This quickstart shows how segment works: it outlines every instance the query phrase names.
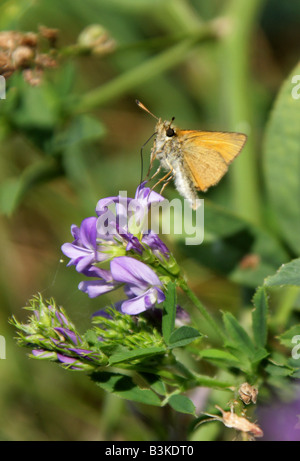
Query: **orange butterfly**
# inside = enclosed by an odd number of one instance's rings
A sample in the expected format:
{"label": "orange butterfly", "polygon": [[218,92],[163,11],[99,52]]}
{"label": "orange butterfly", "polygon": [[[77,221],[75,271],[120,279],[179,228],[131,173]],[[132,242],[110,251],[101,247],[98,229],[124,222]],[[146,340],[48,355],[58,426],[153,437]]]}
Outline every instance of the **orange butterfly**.
{"label": "orange butterfly", "polygon": [[181,130],[173,125],[174,117],[171,121],[165,121],[153,115],[140,101],[136,101],[139,107],[146,111],[158,120],[155,131],[156,137],[151,152],[149,173],[156,158],[160,161],[160,166],[151,179],[163,168],[169,172],[155,184],[155,187],[162,182],[164,182],[161,192],[172,179],[174,179],[176,187],[179,193],[191,203],[193,209],[197,209],[197,191],[205,192],[210,187],[217,184],[227,171],[229,165],[241,151],[246,141],[247,136],[241,133],[221,132],[212,132],[197,130]]}

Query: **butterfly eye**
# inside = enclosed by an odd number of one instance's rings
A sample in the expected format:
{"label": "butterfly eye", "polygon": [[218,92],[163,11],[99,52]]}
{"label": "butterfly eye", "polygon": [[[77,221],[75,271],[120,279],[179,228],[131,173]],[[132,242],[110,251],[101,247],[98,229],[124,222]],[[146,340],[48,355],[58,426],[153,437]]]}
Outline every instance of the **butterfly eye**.
{"label": "butterfly eye", "polygon": [[166,131],[166,135],[169,137],[173,137],[175,135],[175,131],[171,128],[169,127]]}

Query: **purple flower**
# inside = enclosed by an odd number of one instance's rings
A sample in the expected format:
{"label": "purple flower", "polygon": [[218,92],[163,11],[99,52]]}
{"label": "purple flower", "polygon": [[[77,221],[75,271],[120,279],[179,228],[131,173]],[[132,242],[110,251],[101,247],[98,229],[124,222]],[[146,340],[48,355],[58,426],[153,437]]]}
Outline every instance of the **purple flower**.
{"label": "purple flower", "polygon": [[76,225],[71,225],[71,232],[75,240],[71,243],[64,243],[61,248],[63,253],[70,258],[71,258],[67,266],[75,265],[78,272],[81,272],[93,263],[101,260],[101,256],[97,249],[97,231],[96,227],[97,219],[96,217],[90,217],[83,220],[79,229]]}
{"label": "purple flower", "polygon": [[136,191],[135,198],[130,203],[130,207],[135,213],[135,218],[138,222],[139,219],[142,222],[151,205],[151,204],[158,203],[164,200],[164,197],[150,189],[145,187],[146,181],[145,181],[139,185]]}
{"label": "purple flower", "polygon": [[164,301],[165,296],[162,290],[162,283],[154,271],[145,264],[133,258],[127,257],[116,257],[111,263],[111,272],[115,281],[125,284],[124,290],[129,299],[122,302],[121,307],[121,311],[126,314],[135,315],[140,313]]}
{"label": "purple flower", "polygon": [[61,335],[66,339],[69,340],[76,345],[78,345],[78,339],[75,333],[67,328],[55,327],[54,330]]}
{"label": "purple flower", "polygon": [[48,358],[49,359],[56,357],[56,356],[55,352],[49,351],[42,349],[33,349],[31,352],[34,357],[46,359]]}
{"label": "purple flower", "polygon": [[[160,195],[150,189],[145,187],[146,181],[137,187],[134,200],[122,195],[100,199],[96,208],[96,212],[99,217],[97,225],[98,233],[104,235],[118,235],[121,240],[125,238],[129,243],[126,249],[128,251],[132,249],[140,253],[142,252],[142,247],[136,237],[138,234],[143,233],[144,224],[151,204],[160,202],[165,199]],[[109,209],[109,205],[114,205],[116,209],[114,213]]]}
{"label": "purple flower", "polygon": [[147,245],[158,258],[161,259],[161,255],[168,259],[170,253],[168,248],[158,236],[158,235],[151,230],[148,234],[145,234],[142,238],[142,242]]}
{"label": "purple flower", "polygon": [[92,267],[87,269],[82,273],[90,277],[97,277],[97,280],[91,280],[83,281],[79,283],[78,288],[85,293],[91,298],[94,298],[100,295],[108,292],[117,288],[121,285],[115,282],[112,275],[110,271],[98,268],[99,267]]}
{"label": "purple flower", "polygon": [[[143,258],[150,264],[159,264],[166,267],[169,273],[177,275],[179,271],[176,262],[165,245],[155,232],[144,228],[150,206],[155,203],[163,201],[163,197],[145,186],[145,181],[136,189],[135,198],[128,198],[121,195],[117,196],[104,198],[99,201],[96,208],[97,217],[91,217],[82,221],[80,228],[74,225],[72,227],[73,243],[65,243],[62,247],[63,253],[71,259],[67,266],[75,265],[77,271],[87,276],[88,280],[80,282],[78,288],[90,297],[94,298],[123,286],[128,299],[123,301],[120,308],[121,312],[134,315],[144,311],[162,302],[165,298],[162,289],[162,283],[154,271],[142,262]],[[110,261],[110,270],[104,270],[98,266],[105,261]],[[63,328],[63,317],[58,319]],[[133,254],[137,259],[129,257]]]}

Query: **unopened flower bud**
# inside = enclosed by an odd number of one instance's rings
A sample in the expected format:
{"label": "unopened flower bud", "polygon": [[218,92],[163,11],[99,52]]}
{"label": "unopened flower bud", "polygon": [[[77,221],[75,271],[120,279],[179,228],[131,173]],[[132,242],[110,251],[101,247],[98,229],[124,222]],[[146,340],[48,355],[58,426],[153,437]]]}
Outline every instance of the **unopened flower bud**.
{"label": "unopened flower bud", "polygon": [[77,41],[79,45],[83,47],[90,48],[94,54],[104,54],[113,50],[115,46],[114,40],[110,38],[108,33],[101,25],[95,24],[97,25],[91,25],[84,29],[80,34]]}

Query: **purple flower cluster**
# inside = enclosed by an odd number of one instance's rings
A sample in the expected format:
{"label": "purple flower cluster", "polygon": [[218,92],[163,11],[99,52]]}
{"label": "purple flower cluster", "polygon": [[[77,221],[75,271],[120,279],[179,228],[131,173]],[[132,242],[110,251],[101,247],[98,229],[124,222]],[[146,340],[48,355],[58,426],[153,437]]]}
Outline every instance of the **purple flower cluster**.
{"label": "purple flower cluster", "polygon": [[[118,196],[101,199],[98,203],[96,209],[97,217],[90,217],[83,220],[80,227],[73,225],[71,231],[74,238],[73,242],[62,245],[62,252],[70,258],[68,266],[75,265],[77,271],[92,279],[82,281],[79,285],[79,289],[88,294],[89,297],[93,298],[118,288],[122,286],[127,297],[120,305],[121,312],[132,315],[138,314],[164,301],[163,284],[154,270],[141,260],[152,260],[162,264],[168,261],[171,253],[156,233],[144,229],[150,205],[162,201],[163,197],[146,187],[144,182],[138,187],[134,199]],[[98,267],[105,261],[110,262],[110,269],[105,269]]]}
{"label": "purple flower cluster", "polygon": [[44,303],[41,297],[37,297],[32,300],[32,305],[27,308],[33,312],[32,316],[29,324],[21,324],[14,319],[12,323],[17,327],[19,336],[18,340],[20,344],[31,348],[32,356],[37,359],[54,361],[69,369],[76,370],[90,370],[97,366],[105,364],[107,360],[101,353],[88,348],[88,344],[77,332],[74,326],[70,321],[61,307],[57,307],[54,302],[48,305]]}

